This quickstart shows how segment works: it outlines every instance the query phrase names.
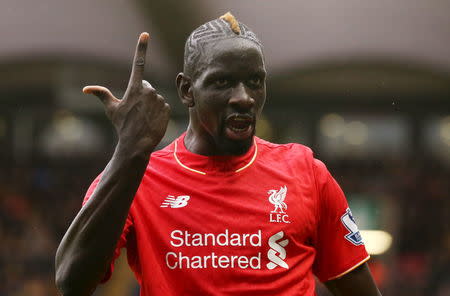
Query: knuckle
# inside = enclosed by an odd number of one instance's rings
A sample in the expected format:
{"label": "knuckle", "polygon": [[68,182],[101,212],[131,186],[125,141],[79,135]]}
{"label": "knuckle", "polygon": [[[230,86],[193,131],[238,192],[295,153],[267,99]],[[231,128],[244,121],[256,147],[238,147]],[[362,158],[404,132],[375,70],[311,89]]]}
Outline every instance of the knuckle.
{"label": "knuckle", "polygon": [[99,98],[102,99],[106,98],[105,97],[105,92],[102,90],[96,90],[91,93],[93,94]]}
{"label": "knuckle", "polygon": [[146,86],[145,85],[142,89],[142,93],[146,95],[151,95],[155,93],[156,92],[154,88]]}
{"label": "knuckle", "polygon": [[153,88],[151,84],[146,80],[142,80],[142,84],[144,87],[148,87]]}
{"label": "knuckle", "polygon": [[145,58],[143,57],[137,57],[135,61],[135,65],[139,67],[141,67],[145,65]]}

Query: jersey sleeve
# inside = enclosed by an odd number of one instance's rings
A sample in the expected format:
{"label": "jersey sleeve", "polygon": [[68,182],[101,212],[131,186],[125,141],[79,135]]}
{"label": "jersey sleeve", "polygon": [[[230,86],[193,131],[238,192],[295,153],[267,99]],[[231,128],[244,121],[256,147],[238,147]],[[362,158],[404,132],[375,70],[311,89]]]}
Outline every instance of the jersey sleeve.
{"label": "jersey sleeve", "polygon": [[317,190],[318,192],[318,226],[315,240],[316,250],[316,256],[313,268],[314,273],[318,277],[320,281],[324,282],[338,278],[348,273],[362,264],[370,258],[366,250],[359,231],[348,205],[347,201],[342,190],[321,161],[314,159],[314,170]]}
{"label": "jersey sleeve", "polygon": [[[122,233],[117,243],[113,256],[111,263],[102,280],[101,279],[101,283],[107,282],[110,278],[114,269],[114,264],[116,260],[120,255],[120,250],[126,246],[128,237],[133,226],[132,220],[129,213],[128,215]],[[94,192],[97,186],[101,179],[101,175],[99,175],[92,183],[88,189],[85,196],[83,200],[82,207],[86,204]]]}

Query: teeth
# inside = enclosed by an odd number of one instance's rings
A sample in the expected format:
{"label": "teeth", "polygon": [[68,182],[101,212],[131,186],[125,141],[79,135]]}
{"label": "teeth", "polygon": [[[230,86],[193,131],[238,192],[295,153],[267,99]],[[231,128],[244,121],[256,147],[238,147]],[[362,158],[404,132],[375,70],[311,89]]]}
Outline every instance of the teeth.
{"label": "teeth", "polygon": [[237,132],[241,132],[246,130],[249,128],[247,127],[240,128],[234,127],[230,127],[230,129]]}
{"label": "teeth", "polygon": [[228,119],[227,124],[228,128],[232,131],[236,133],[244,133],[250,129],[252,125],[252,120],[247,116],[234,115]]}
{"label": "teeth", "polygon": [[246,116],[235,114],[236,115],[232,115],[229,119],[235,121],[251,121],[251,117],[250,116]]}

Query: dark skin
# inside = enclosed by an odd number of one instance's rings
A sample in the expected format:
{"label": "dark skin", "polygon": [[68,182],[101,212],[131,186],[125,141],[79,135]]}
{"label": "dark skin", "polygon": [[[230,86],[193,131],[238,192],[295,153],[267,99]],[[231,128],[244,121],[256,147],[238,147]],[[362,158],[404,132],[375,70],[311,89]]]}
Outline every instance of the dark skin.
{"label": "dark skin", "polygon": [[100,86],[88,86],[83,89],[84,93],[95,95],[103,102],[107,116],[111,121],[118,135],[119,140],[114,153],[104,171],[100,182],[89,200],[78,213],[61,242],[56,253],[56,284],[62,294],[66,296],[72,295],[76,296],[91,295],[98,284],[103,278],[112,258],[115,247],[123,229],[132,201],[143,176],[151,153],[161,140],[165,133],[169,119],[170,107],[143,77],[147,45],[149,37],[146,32],[140,35],[135,54],[131,75],[127,89],[122,99],[117,99],[107,88]]}
{"label": "dark skin", "polygon": [[[176,81],[179,95],[183,103],[189,107],[190,121],[185,139],[186,148],[197,154],[210,155],[243,154],[250,148],[255,130],[255,125],[264,105],[266,96],[266,86],[265,81],[266,73],[261,49],[248,40],[240,38],[221,40],[205,49],[205,54],[199,63],[203,70],[194,80],[181,72],[177,77]],[[249,117],[250,131],[247,136],[239,134],[237,139],[229,135],[227,120],[231,116]]]}
{"label": "dark skin", "polygon": [[328,289],[336,296],[355,296],[359,295],[370,296],[381,296],[371,275],[368,265],[365,263],[360,266],[352,271],[343,276],[339,278],[325,283]]}
{"label": "dark skin", "polygon": [[[132,201],[143,176],[150,156],[164,135],[169,119],[169,107],[162,97],[143,78],[143,72],[148,38],[148,34],[144,33],[139,38],[127,91],[120,101],[107,88],[100,86],[89,86],[84,88],[83,92],[97,96],[104,104],[106,113],[116,130],[119,140],[114,153],[103,173],[101,180],[90,199],[82,208],[72,223],[60,244],[56,256],[56,283],[63,295],[91,295],[109,267],[115,247],[123,229]],[[266,99],[265,68],[263,55],[259,47],[250,41],[239,38],[234,38],[220,41],[207,48],[199,64],[203,70],[194,78],[180,72],[176,80],[178,92],[181,100],[189,109],[190,120],[185,139],[186,146],[191,152],[204,155],[235,155],[244,153],[251,147],[257,119],[260,115]],[[334,295],[362,295],[373,296],[380,295],[374,283],[367,265],[365,264],[341,278],[325,283]],[[233,130],[233,121],[236,117],[243,126]]]}

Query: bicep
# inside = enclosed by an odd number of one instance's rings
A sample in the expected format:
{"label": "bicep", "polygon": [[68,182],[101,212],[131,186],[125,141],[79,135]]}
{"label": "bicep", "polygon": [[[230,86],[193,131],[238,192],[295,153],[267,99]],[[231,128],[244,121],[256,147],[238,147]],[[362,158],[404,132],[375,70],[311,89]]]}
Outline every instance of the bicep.
{"label": "bicep", "polygon": [[326,282],[325,284],[330,291],[336,296],[358,296],[362,295],[369,296],[381,296],[380,292],[379,292],[373,279],[367,264],[365,263],[360,266],[352,271],[341,277],[337,279]]}

